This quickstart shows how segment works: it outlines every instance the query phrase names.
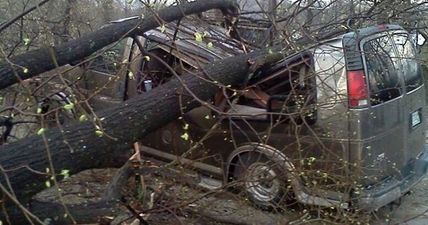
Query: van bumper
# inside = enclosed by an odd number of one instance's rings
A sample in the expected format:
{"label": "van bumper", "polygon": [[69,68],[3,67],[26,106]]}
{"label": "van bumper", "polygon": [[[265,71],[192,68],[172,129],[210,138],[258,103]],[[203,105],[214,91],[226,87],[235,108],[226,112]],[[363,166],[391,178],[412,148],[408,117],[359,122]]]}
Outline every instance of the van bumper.
{"label": "van bumper", "polygon": [[428,162],[428,145],[424,145],[424,150],[409,166],[410,171],[409,175],[400,180],[396,178],[391,178],[379,185],[368,189],[364,189],[360,195],[356,199],[355,203],[357,208],[369,211],[373,211],[394,201],[398,199],[410,190],[414,186],[427,174]]}

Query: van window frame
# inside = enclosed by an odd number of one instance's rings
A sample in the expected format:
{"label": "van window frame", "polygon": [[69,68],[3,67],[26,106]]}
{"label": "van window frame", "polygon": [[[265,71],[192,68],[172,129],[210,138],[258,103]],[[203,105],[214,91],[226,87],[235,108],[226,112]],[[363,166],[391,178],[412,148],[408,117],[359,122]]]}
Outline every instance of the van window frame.
{"label": "van window frame", "polygon": [[[408,91],[408,87],[406,83],[406,75],[404,70],[402,71],[398,71],[403,74],[402,75],[401,80],[402,78],[403,92],[407,95],[417,90],[422,86],[424,85],[424,83],[420,63],[418,62],[417,55],[418,55],[417,50],[414,44],[410,43],[412,44],[412,49],[414,54],[414,58],[413,58],[416,62],[417,69],[419,74],[418,73],[420,84],[416,87]],[[396,52],[400,65],[400,66],[404,66],[402,59],[403,59],[400,54],[398,47],[393,38],[394,35],[406,35],[408,41],[412,42],[410,35],[407,31],[403,30],[397,30],[399,31],[394,31],[390,32],[390,36],[391,40],[394,44],[394,48]]]}
{"label": "van window frame", "polygon": [[[388,30],[387,30],[381,32],[370,35],[361,39],[359,43],[359,48],[361,52],[361,57],[363,62],[365,78],[367,86],[368,94],[368,99],[369,107],[375,107],[380,106],[386,103],[397,100],[403,97],[405,93],[405,89],[404,80],[403,76],[400,76],[400,69],[395,67],[398,78],[399,83],[400,81],[400,93],[399,95],[395,97],[379,103],[377,104],[373,104],[371,99],[372,91],[370,84],[368,66],[366,57],[366,53],[364,49],[364,45],[370,41],[380,38],[384,36],[388,38],[388,40],[392,46],[392,50],[396,56],[398,53],[395,44],[392,39],[392,34],[396,32]],[[397,56],[399,67],[401,64],[401,60],[400,62]],[[396,57],[391,57],[394,58]]]}

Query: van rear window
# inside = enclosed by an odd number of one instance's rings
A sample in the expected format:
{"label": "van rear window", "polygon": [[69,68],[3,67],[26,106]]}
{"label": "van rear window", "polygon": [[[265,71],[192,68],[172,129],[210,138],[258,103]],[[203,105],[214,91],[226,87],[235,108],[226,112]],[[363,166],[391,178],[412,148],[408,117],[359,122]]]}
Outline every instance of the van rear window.
{"label": "van rear window", "polygon": [[398,71],[399,63],[390,40],[386,35],[381,37],[367,41],[363,46],[366,63],[371,105],[377,105],[400,96],[402,91]]}
{"label": "van rear window", "polygon": [[404,34],[394,34],[392,37],[398,51],[398,56],[402,64],[402,68],[405,82],[406,92],[409,92],[422,85],[422,81],[421,72],[416,57],[416,52],[414,48],[414,44],[409,38],[408,34],[402,33]]}

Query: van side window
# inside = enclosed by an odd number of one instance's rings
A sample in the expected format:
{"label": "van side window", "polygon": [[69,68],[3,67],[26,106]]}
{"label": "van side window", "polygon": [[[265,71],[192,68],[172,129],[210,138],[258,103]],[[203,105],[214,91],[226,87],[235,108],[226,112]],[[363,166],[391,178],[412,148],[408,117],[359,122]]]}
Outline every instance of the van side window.
{"label": "van side window", "polygon": [[392,37],[398,51],[398,56],[400,59],[402,66],[402,70],[405,82],[406,92],[408,92],[422,85],[422,81],[421,72],[416,57],[416,52],[414,46],[412,42],[409,38],[407,34],[394,34]]}
{"label": "van side window", "polygon": [[367,69],[367,74],[369,83],[370,99],[371,105],[376,105],[393,99],[401,95],[401,85],[397,70],[399,65],[398,59],[395,54],[393,46],[387,36],[383,36],[366,42],[363,46]]}

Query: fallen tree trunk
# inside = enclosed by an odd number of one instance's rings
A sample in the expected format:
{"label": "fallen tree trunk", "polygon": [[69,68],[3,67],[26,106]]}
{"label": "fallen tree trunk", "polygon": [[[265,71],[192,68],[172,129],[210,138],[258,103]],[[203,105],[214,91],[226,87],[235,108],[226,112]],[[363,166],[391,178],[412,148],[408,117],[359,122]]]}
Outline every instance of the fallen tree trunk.
{"label": "fallen tree trunk", "polygon": [[[122,198],[123,190],[129,183],[129,178],[138,174],[144,176],[155,176],[164,179],[170,179],[181,180],[180,185],[187,185],[197,187],[200,180],[192,176],[166,168],[158,167],[145,167],[137,168],[133,167],[131,161],[127,161],[116,173],[110,180],[110,183],[107,184],[103,182],[97,185],[94,192],[87,194],[85,190],[89,186],[93,186],[93,184],[100,181],[87,179],[87,172],[88,171],[78,174],[62,184],[61,188],[64,195],[75,196],[70,198],[72,203],[67,203],[67,211],[65,211],[63,206],[59,201],[55,189],[45,190],[34,197],[31,201],[31,212],[44,220],[51,217],[51,225],[59,225],[70,224],[71,220],[70,217],[60,217],[57,215],[63,215],[67,213],[71,214],[77,223],[90,223],[99,222],[101,218],[114,218],[123,214],[127,214],[124,206],[129,205],[126,198]],[[109,176],[100,171],[94,171],[93,173],[100,173],[100,176]],[[99,195],[99,192],[104,192],[104,195]],[[159,208],[160,213],[164,210]],[[67,186],[71,187],[68,191]],[[87,199],[81,200],[87,196]]]}
{"label": "fallen tree trunk", "polygon": [[[83,204],[75,205],[67,205],[67,209],[69,213],[73,216],[76,222],[80,224],[88,224],[98,222],[104,217],[113,217],[125,212],[124,210],[121,210],[121,204],[117,202],[100,201],[98,202],[91,202]],[[57,225],[72,224],[70,217],[66,217],[62,216],[66,213],[63,205],[59,203],[55,203],[38,201],[33,201],[31,207],[31,211],[40,218],[45,221],[49,221],[49,224],[54,225],[59,224]],[[20,222],[15,224],[21,224],[26,221],[15,221],[13,222]]]}
{"label": "fallen tree trunk", "polygon": [[212,9],[220,9],[226,13],[234,13],[237,9],[237,4],[235,0],[200,0],[188,3],[188,2],[176,6],[168,7],[159,11],[156,14],[143,19],[134,19],[112,24],[81,38],[62,44],[58,46],[46,47],[36,50],[30,51],[21,55],[11,58],[6,61],[0,62],[0,89],[3,89],[22,80],[27,79],[60,66],[82,59],[90,55],[104,47],[119,40],[124,37],[131,37],[137,34],[142,34],[147,31],[155,28],[159,26],[163,23],[167,23],[181,18],[186,15],[198,13]]}
{"label": "fallen tree trunk", "polygon": [[[52,175],[52,167],[48,175],[33,173],[34,170],[45,172],[52,162],[56,174],[65,169],[69,170],[69,174],[73,174],[85,169],[99,167],[108,161],[114,160],[125,151],[129,151],[134,142],[180,116],[182,112],[186,112],[201,104],[195,98],[205,101],[209,100],[220,88],[213,83],[220,83],[226,85],[239,85],[245,80],[249,70],[253,67],[249,61],[257,57],[257,65],[274,62],[282,58],[280,53],[268,54],[263,50],[252,53],[222,60],[206,66],[199,75],[186,74],[179,79],[174,79],[151,91],[140,95],[113,108],[110,108],[98,113],[99,118],[102,118],[102,131],[95,127],[93,122],[87,122],[67,127],[62,130],[56,129],[48,130],[41,135],[28,138],[0,147],[0,164],[7,172],[7,178],[19,201],[25,205],[31,196],[45,188],[45,183]],[[4,186],[6,186],[5,175],[1,173],[0,177]],[[104,132],[103,137],[99,136],[100,132]],[[217,82],[206,82],[211,79]],[[61,180],[61,175],[56,177]]]}

